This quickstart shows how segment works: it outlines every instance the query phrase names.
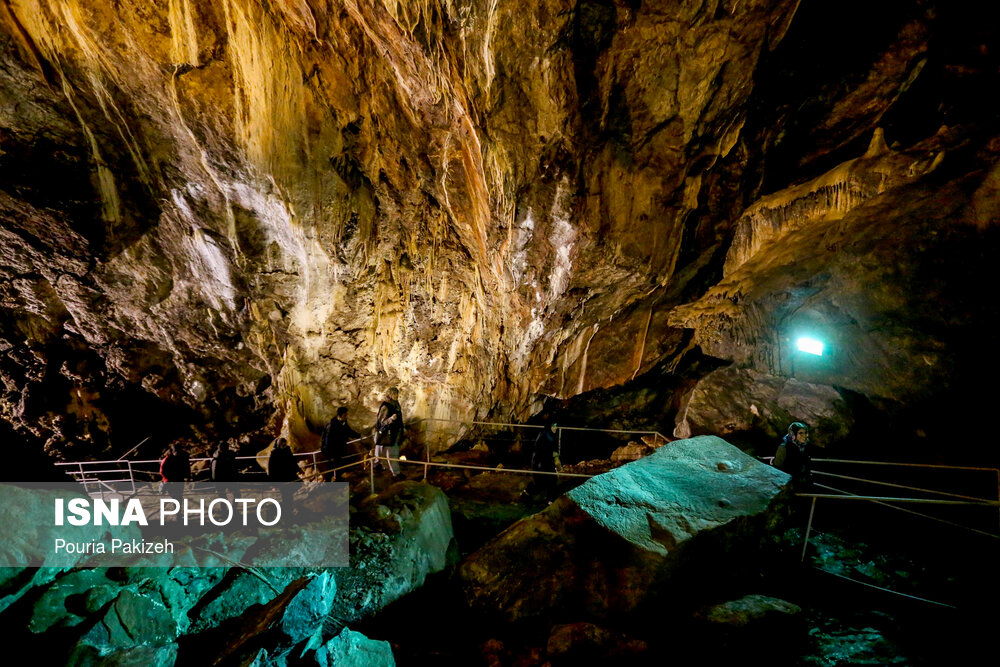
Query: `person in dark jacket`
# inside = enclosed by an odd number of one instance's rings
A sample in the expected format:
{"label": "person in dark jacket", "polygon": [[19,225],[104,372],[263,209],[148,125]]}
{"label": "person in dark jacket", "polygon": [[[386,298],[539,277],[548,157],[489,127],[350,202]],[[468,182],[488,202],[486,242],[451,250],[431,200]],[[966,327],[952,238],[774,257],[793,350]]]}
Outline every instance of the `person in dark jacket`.
{"label": "person in dark jacket", "polygon": [[176,500],[180,500],[183,495],[185,482],[189,480],[191,475],[189,454],[177,443],[172,443],[162,459],[160,465],[160,474],[166,493]]}
{"label": "person in dark jacket", "polygon": [[281,505],[287,508],[292,498],[287,492],[289,483],[299,480],[298,474],[300,470],[293,453],[284,437],[279,437],[274,443],[268,461],[268,477],[269,481],[277,483]]}
{"label": "person in dark jacket", "polygon": [[[547,473],[555,473],[557,468],[558,448],[558,424],[553,421],[546,424],[535,440],[532,448],[530,465],[532,470]],[[547,496],[557,485],[557,476],[550,474],[535,474],[525,492],[525,496],[538,492]]]}
{"label": "person in dark jacket", "polygon": [[400,405],[398,401],[398,389],[390,388],[387,392],[384,400],[379,409],[374,429],[376,467],[381,467],[381,459],[385,459],[394,479],[400,475],[400,468],[398,460],[390,460],[399,458],[403,426],[403,418]]}
{"label": "person in dark jacket", "polygon": [[280,437],[275,441],[268,459],[268,479],[272,482],[293,482],[298,480],[299,467],[293,453],[284,437]]}
{"label": "person in dark jacket", "polygon": [[213,454],[211,462],[211,478],[216,487],[216,492],[222,497],[228,497],[231,492],[235,499],[238,494],[238,489],[235,483],[238,477],[236,454],[230,448],[227,443],[219,443]]}
{"label": "person in dark jacket", "polygon": [[324,469],[333,469],[343,464],[347,454],[348,442],[353,439],[358,438],[359,434],[350,427],[347,420],[348,408],[341,406],[337,411],[336,416],[329,423],[324,431],[322,439],[321,450],[325,464]]}
{"label": "person in dark jacket", "polygon": [[798,485],[811,483],[811,460],[809,450],[809,428],[806,424],[799,422],[793,422],[778,447],[774,459],[774,466],[792,476],[793,482]]}

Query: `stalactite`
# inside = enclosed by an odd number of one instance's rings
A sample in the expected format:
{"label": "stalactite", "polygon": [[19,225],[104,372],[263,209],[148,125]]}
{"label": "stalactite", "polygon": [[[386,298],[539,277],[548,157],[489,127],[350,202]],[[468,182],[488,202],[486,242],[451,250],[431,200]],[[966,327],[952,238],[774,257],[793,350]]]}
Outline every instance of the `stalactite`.
{"label": "stalactite", "polygon": [[642,366],[642,360],[645,354],[645,350],[646,340],[653,314],[652,306],[649,310],[641,336],[636,347],[636,352],[633,353],[633,359],[635,366],[631,379],[635,379],[640,371]]}
{"label": "stalactite", "polygon": [[905,155],[877,148],[882,136],[876,134],[868,153],[861,158],[846,162],[810,182],[765,197],[746,210],[738,222],[732,247],[725,263],[724,274],[729,275],[755,255],[759,250],[784,235],[810,225],[835,221],[891,188],[930,172],[940,164],[940,160],[917,160],[923,167],[913,170],[913,160]]}

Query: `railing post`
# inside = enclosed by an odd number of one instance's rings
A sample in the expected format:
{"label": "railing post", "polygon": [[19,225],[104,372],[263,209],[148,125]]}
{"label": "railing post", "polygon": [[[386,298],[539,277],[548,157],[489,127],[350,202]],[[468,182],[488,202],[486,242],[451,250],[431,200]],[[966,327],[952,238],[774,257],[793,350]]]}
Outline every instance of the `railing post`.
{"label": "railing post", "polygon": [[561,462],[562,456],[561,445],[561,441],[563,429],[562,427],[558,427],[558,437],[557,452],[559,456]]}
{"label": "railing post", "polygon": [[127,464],[128,468],[129,478],[131,486],[131,494],[134,495],[136,494],[135,480],[131,460],[127,460]]}
{"label": "railing post", "polygon": [[810,509],[802,552],[800,562],[804,562],[813,519],[817,498],[813,497]]}
{"label": "railing post", "polygon": [[376,495],[375,490],[375,483],[374,472],[375,458],[369,456],[368,461],[369,461],[370,475],[370,492],[372,496]]}

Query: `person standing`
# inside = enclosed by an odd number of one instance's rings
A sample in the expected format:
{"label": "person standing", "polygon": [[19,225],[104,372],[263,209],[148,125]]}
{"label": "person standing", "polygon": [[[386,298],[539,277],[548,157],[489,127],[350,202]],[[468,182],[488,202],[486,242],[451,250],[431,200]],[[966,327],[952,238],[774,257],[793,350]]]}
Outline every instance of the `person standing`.
{"label": "person standing", "polygon": [[282,507],[287,507],[292,498],[292,494],[287,494],[289,483],[298,481],[300,469],[293,453],[284,437],[279,437],[275,441],[268,459],[268,477],[269,481],[276,483]]}
{"label": "person standing", "polygon": [[811,459],[808,445],[810,433],[808,426],[801,422],[794,422],[789,425],[787,433],[782,440],[777,449],[774,460],[774,466],[790,475],[794,483],[798,485],[811,483]]}
{"label": "person standing", "polygon": [[342,465],[347,454],[347,447],[350,440],[359,437],[359,434],[350,427],[347,420],[348,409],[342,406],[337,409],[336,415],[329,423],[324,431],[322,438],[321,451],[325,462],[324,469],[334,469]]}
{"label": "person standing", "polygon": [[217,446],[212,456],[211,465],[211,478],[216,488],[216,492],[221,498],[226,498],[232,493],[234,500],[238,494],[238,489],[235,483],[238,475],[236,455],[224,441]]}
{"label": "person standing", "polygon": [[160,463],[160,473],[164,488],[167,494],[172,498],[179,501],[183,496],[185,483],[189,480],[191,475],[189,454],[177,443],[172,443]]}
{"label": "person standing", "polygon": [[390,388],[387,392],[384,400],[379,409],[374,429],[375,452],[376,464],[381,468],[381,459],[385,458],[394,479],[400,475],[400,467],[398,461],[402,436],[403,418],[400,405],[398,401],[398,389]]}
{"label": "person standing", "polygon": [[273,447],[268,459],[268,479],[272,482],[293,482],[298,480],[299,467],[296,461],[295,457],[288,444],[286,438],[280,436],[274,443]]}
{"label": "person standing", "polygon": [[[558,424],[554,421],[548,421],[535,440],[532,450],[531,459],[531,469],[543,473],[555,473],[557,468],[556,462],[558,455]],[[524,495],[529,495],[536,492],[540,492],[547,496],[557,487],[557,477],[552,474],[534,474]]]}

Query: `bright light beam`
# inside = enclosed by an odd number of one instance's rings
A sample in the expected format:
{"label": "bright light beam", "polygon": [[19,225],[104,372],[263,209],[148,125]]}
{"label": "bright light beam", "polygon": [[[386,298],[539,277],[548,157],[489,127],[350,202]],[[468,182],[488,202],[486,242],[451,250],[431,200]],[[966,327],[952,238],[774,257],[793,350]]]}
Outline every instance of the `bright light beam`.
{"label": "bright light beam", "polygon": [[818,356],[822,356],[824,349],[824,345],[821,341],[811,338],[805,337],[797,338],[797,349],[800,351]]}

